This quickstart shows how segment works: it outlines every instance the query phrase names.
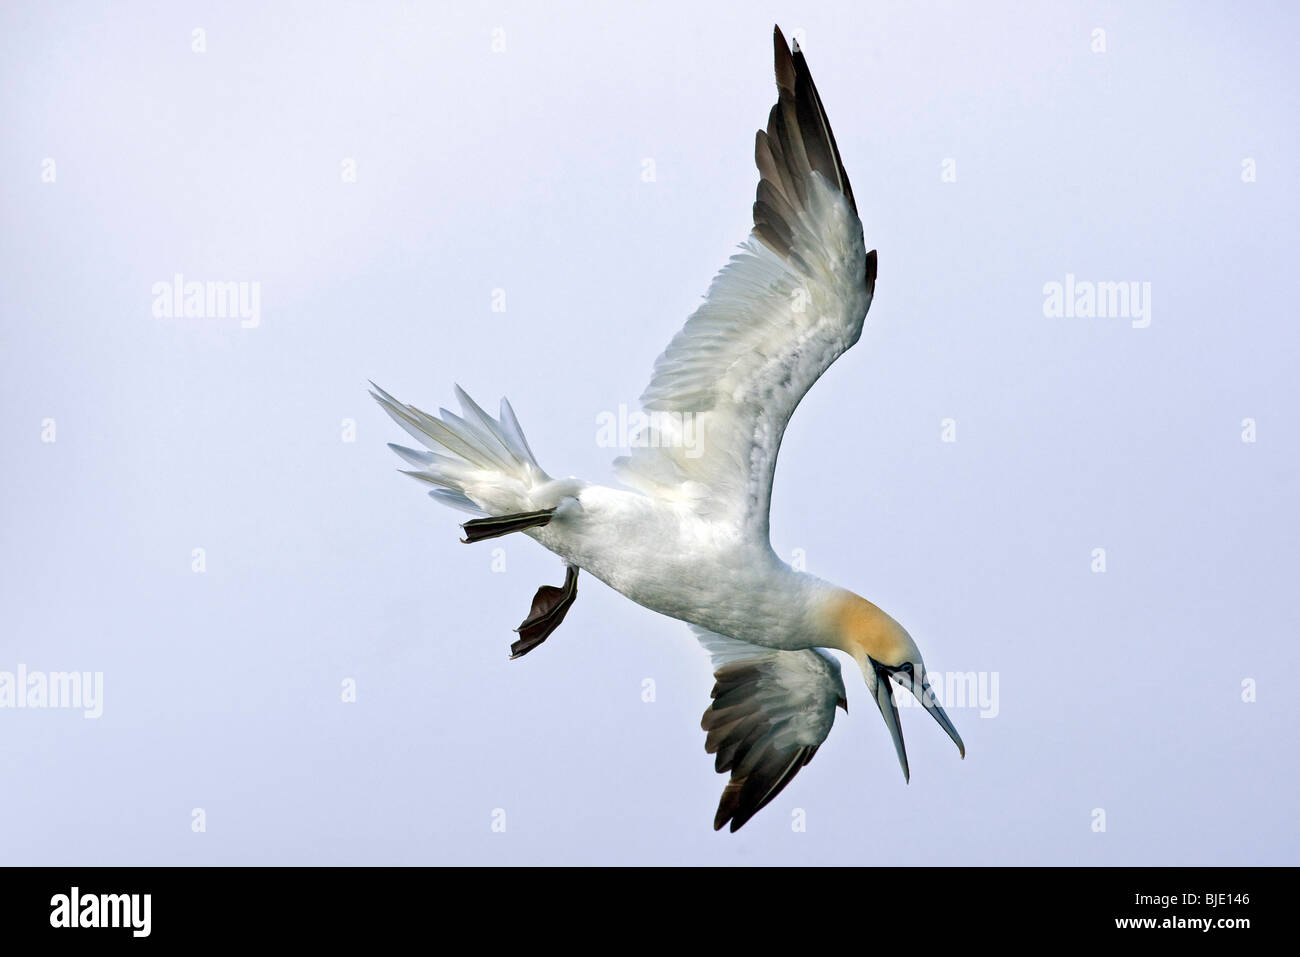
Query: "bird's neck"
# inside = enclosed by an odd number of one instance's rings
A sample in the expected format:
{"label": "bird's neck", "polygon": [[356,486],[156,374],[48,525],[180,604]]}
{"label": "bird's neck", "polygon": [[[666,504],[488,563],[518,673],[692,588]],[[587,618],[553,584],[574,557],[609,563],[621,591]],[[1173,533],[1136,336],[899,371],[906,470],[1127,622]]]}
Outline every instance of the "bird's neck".
{"label": "bird's neck", "polygon": [[904,628],[889,615],[873,603],[850,591],[832,586],[821,598],[820,614],[829,645],[847,653],[864,668],[868,657],[884,664],[895,665],[911,658],[916,648]]}

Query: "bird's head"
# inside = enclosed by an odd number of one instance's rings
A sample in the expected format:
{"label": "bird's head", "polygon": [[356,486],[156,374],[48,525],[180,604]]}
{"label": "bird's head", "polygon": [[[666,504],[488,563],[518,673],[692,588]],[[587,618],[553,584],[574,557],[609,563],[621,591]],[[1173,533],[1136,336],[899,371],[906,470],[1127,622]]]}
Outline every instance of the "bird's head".
{"label": "bird's head", "polygon": [[910,775],[897,707],[894,700],[892,686],[896,683],[909,691],[935,719],[956,744],[964,759],[964,745],[956,729],[936,699],[928,681],[920,652],[912,638],[901,625],[871,602],[847,591],[831,599],[829,612],[832,646],[847,653],[857,662],[890,732],[905,778]]}

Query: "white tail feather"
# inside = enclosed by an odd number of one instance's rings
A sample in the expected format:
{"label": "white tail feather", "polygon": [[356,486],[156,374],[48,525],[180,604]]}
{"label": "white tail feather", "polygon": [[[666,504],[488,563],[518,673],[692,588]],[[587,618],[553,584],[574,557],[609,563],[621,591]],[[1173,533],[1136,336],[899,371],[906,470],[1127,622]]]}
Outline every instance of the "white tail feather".
{"label": "white tail feather", "polygon": [[503,397],[499,419],[491,417],[458,386],[454,387],[461,409],[460,416],[441,408],[439,418],[400,402],[372,382],[372,395],[393,420],[429,451],[421,451],[389,443],[389,447],[413,468],[400,470],[405,474],[436,487],[428,493],[437,501],[476,515],[526,510],[531,506],[530,491],[552,480],[539,466],[507,401]]}

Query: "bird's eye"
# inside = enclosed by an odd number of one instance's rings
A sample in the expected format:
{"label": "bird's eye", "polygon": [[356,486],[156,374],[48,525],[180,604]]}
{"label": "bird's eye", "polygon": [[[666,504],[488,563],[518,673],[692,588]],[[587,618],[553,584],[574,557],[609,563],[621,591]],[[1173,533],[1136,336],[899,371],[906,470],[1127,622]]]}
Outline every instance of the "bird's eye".
{"label": "bird's eye", "polygon": [[912,674],[914,669],[912,663],[906,662],[900,666],[900,670],[906,672],[904,673]]}

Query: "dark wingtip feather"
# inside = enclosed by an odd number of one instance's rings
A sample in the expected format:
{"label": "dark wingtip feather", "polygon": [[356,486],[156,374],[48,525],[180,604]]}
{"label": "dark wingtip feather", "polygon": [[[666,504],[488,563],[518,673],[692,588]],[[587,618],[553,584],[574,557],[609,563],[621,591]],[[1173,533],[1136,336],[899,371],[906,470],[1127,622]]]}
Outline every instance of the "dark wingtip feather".
{"label": "dark wingtip feather", "polygon": [[776,82],[780,89],[793,93],[795,85],[796,73],[795,66],[791,52],[786,40],[780,29],[777,25],[774,29],[774,53]]}
{"label": "dark wingtip feather", "polygon": [[800,769],[808,764],[817,750],[817,745],[799,749],[783,770],[775,776],[762,774],[748,776],[742,779],[734,779],[725,787],[715,820],[715,830],[719,828],[719,823],[730,819],[730,832],[736,832],[779,795],[794,778]]}
{"label": "dark wingtip feather", "polygon": [[[778,25],[774,29],[774,70],[779,100],[770,113],[765,138],[762,130],[756,139],[755,160],[760,172],[760,182],[766,182],[798,212],[806,200],[808,178],[815,171],[843,195],[856,214],[856,202],[831,127],[802,50],[796,39],[792,51]],[[755,236],[784,259],[790,259],[787,238],[791,233],[788,209],[775,209],[761,197],[755,212]]]}

